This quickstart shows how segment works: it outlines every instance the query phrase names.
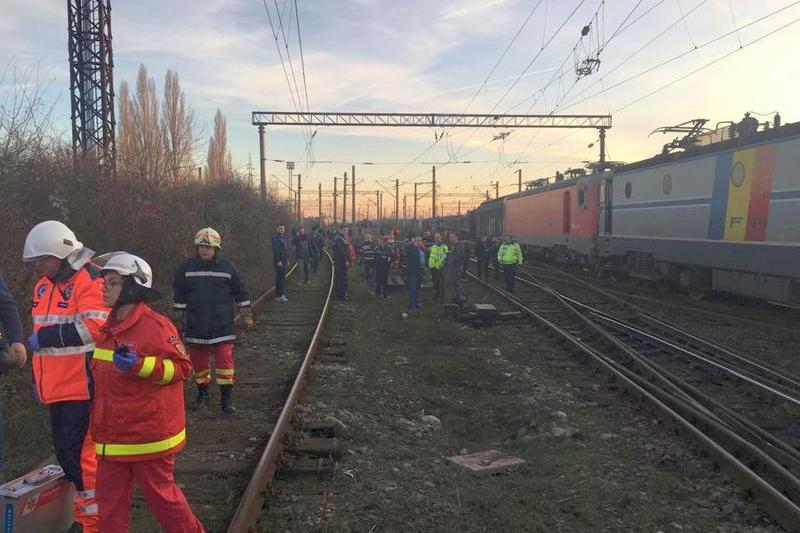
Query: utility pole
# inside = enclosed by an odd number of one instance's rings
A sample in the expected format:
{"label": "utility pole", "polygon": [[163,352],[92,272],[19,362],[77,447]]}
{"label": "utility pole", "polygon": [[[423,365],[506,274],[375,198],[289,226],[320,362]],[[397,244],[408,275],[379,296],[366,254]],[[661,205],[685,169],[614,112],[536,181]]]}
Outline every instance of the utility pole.
{"label": "utility pole", "polygon": [[599,161],[600,165],[600,169],[601,171],[605,170],[606,162],[606,149],[605,145],[606,133],[606,128],[600,128],[599,131],[600,153]]}
{"label": "utility pole", "polygon": [[499,198],[499,180],[495,182],[495,186],[496,198]]}
{"label": "utility pole", "polygon": [[345,171],[343,181],[343,191],[342,214],[342,225],[346,224],[347,216],[346,218],[347,210],[347,183],[348,179]]}
{"label": "utility pole", "polygon": [[399,179],[396,179],[395,188],[395,228],[399,227]]}
{"label": "utility pole", "polygon": [[289,206],[290,214],[293,207],[292,189],[291,185],[292,181],[292,171],[294,168],[294,162],[287,162],[286,167],[288,171],[288,179],[287,184],[288,190]]}
{"label": "utility pole", "polygon": [[318,188],[318,196],[319,218],[319,227],[321,228],[323,225],[322,203],[322,184],[320,181]]}
{"label": "utility pole", "polygon": [[[203,179],[203,169],[202,165],[197,167],[198,173],[198,178],[201,183]],[[266,197],[266,195],[265,190],[262,196],[262,201],[265,201]]]}
{"label": "utility pole", "polygon": [[352,193],[351,216],[351,223],[353,227],[355,227],[357,218],[356,209],[356,174],[355,167],[353,164],[351,167],[351,171],[352,187],[351,185]]}
{"label": "utility pole", "polygon": [[297,220],[302,222],[301,199],[301,193],[302,189],[301,182],[301,174],[297,174]]}
{"label": "utility pole", "polygon": [[416,231],[418,230],[417,215],[417,201],[418,197],[417,190],[418,184],[414,182],[413,213],[413,218],[414,230]]}
{"label": "utility pole", "polygon": [[522,193],[522,170],[521,168],[517,170],[518,174],[518,192]]}
{"label": "utility pole", "polygon": [[407,195],[403,195],[403,226],[404,230],[406,229],[407,221]]}
{"label": "utility pole", "polygon": [[[260,198],[262,203],[266,203],[266,163],[265,140],[265,127],[262,125],[258,127],[260,154]],[[202,167],[198,167],[200,179],[202,182]]]}
{"label": "utility pole", "polygon": [[461,214],[461,202],[462,201],[458,200],[458,204],[457,215],[460,216]]}
{"label": "utility pole", "polygon": [[337,185],[338,177],[334,176],[333,199],[333,221],[334,231],[336,230],[337,220]]}
{"label": "utility pole", "polygon": [[436,220],[436,168],[434,165],[432,168],[432,219]]}
{"label": "utility pole", "polygon": [[380,191],[376,191],[376,219],[378,231],[378,235],[382,235],[381,228],[381,211],[380,207],[381,199],[381,195]]}

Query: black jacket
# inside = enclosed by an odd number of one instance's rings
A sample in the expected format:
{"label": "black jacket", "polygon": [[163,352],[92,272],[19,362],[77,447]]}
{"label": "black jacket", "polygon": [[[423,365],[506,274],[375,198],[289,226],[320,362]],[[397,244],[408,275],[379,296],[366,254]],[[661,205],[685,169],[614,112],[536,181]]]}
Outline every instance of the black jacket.
{"label": "black jacket", "polygon": [[273,262],[276,267],[278,262],[282,262],[284,270],[288,268],[288,249],[286,237],[276,232],[272,238],[271,244],[273,256]]}
{"label": "black jacket", "polygon": [[349,260],[349,250],[348,246],[343,237],[337,235],[334,240],[333,245],[334,264],[344,266]]}
{"label": "black jacket", "polygon": [[251,303],[245,286],[238,271],[232,263],[226,258],[216,255],[212,261],[205,261],[196,256],[186,260],[177,271],[174,281],[174,309],[186,311],[185,343],[193,344],[216,344],[232,342],[235,338],[234,323],[234,304],[241,308],[249,307]]}
{"label": "black jacket", "polygon": [[408,276],[421,277],[424,271],[425,257],[423,251],[413,242],[406,244],[404,254],[406,258],[406,267],[405,271]]}
{"label": "black jacket", "polygon": [[3,279],[2,274],[0,274],[0,324],[2,324],[8,343],[14,343],[23,342],[23,331],[17,306]]}

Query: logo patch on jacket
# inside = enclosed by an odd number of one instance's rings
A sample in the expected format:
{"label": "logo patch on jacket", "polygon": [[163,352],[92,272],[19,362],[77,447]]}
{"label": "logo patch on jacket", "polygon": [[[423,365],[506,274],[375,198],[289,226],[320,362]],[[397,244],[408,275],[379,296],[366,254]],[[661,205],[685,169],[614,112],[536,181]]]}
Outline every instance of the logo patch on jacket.
{"label": "logo patch on jacket", "polygon": [[48,287],[46,283],[42,283],[37,289],[36,294],[37,299],[41,299]]}
{"label": "logo patch on jacket", "polygon": [[62,296],[65,301],[69,300],[74,290],[74,284],[69,284],[62,292]]}

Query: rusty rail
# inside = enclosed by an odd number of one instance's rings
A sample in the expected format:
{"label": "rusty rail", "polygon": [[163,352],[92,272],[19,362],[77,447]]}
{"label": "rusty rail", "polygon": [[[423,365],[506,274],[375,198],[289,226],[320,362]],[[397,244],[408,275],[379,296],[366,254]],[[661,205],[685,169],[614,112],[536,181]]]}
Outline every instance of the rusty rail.
{"label": "rusty rail", "polygon": [[331,264],[330,284],[324,306],[318,323],[292,387],[281,411],[280,415],[233,517],[228,529],[228,533],[243,533],[249,531],[257,520],[266,499],[266,495],[277,468],[277,462],[285,446],[284,442],[291,425],[295,407],[302,393],[313,357],[319,345],[323,329],[329,314],[334,285],[334,270],[333,261],[326,250],[325,253]]}

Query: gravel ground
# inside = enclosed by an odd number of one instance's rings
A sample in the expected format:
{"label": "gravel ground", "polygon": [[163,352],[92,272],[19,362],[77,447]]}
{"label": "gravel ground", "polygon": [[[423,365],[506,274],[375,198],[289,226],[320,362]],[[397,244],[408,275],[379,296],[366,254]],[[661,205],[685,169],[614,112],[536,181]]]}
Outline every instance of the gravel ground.
{"label": "gravel ground", "polygon": [[[377,300],[351,271],[352,302],[336,305],[330,327],[348,340],[345,364],[315,364],[301,416],[305,420],[334,420],[344,441],[334,474],[319,477],[279,479],[265,519],[270,531],[471,531],[633,531],[761,532],[780,531],[742,491],[693,450],[690,442],[669,432],[638,402],[623,397],[598,374],[582,367],[558,344],[527,323],[506,324],[487,329],[475,329],[443,318],[439,306],[426,305],[430,290],[423,291],[423,310],[403,319],[405,297],[395,292],[389,301]],[[480,477],[448,461],[449,456],[493,449],[524,459],[525,463],[502,473]],[[472,300],[492,300],[482,290],[470,285]]]}

